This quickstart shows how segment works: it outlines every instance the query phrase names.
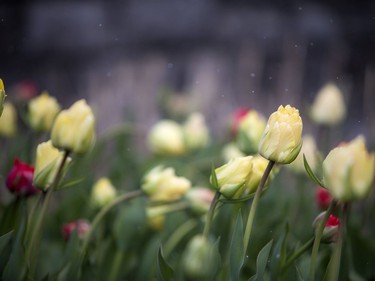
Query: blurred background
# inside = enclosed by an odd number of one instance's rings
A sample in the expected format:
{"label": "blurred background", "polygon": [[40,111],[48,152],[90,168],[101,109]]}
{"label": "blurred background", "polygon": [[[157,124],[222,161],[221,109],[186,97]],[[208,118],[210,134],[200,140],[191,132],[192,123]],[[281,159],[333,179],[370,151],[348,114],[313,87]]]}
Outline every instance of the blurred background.
{"label": "blurred background", "polygon": [[290,104],[299,108],[304,119],[305,132],[315,133],[308,117],[309,107],[319,89],[330,80],[338,85],[345,95],[348,112],[340,137],[347,141],[360,133],[366,135],[370,146],[374,147],[375,129],[373,124],[375,117],[375,2],[370,0],[350,3],[343,1],[303,1],[289,0],[281,1],[175,0],[143,1],[2,1],[0,5],[0,77],[5,81],[8,97],[21,92],[32,95],[46,89],[66,107],[79,98],[86,98],[95,109],[100,133],[129,119],[137,124],[137,138],[142,141],[150,127],[160,118],[183,112],[201,111],[205,116],[214,135],[218,135],[236,108],[246,106],[260,111],[266,116],[278,108],[279,104]]}

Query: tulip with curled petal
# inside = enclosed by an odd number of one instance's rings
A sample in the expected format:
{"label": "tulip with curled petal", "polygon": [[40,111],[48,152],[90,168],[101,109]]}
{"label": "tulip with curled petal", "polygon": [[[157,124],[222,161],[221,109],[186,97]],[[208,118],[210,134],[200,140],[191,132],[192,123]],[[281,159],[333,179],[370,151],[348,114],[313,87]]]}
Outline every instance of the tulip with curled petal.
{"label": "tulip with curled petal", "polygon": [[52,144],[57,148],[78,154],[84,154],[93,146],[95,139],[95,118],[90,107],[87,104],[85,100],[79,100],[72,105],[69,109],[61,111],[56,118],[51,133]]}
{"label": "tulip with curled petal", "polygon": [[296,158],[302,146],[301,138],[303,125],[302,120],[297,109],[288,105],[284,107],[280,106],[277,111],[271,114],[269,118],[264,132],[259,144],[259,153],[265,158],[280,164],[289,164]]}
{"label": "tulip with curled petal", "polygon": [[348,143],[343,144],[331,150],[323,162],[323,179],[327,188],[336,200],[349,201],[362,198],[368,194],[374,180],[375,160],[375,154],[367,151],[364,137],[359,136]]}

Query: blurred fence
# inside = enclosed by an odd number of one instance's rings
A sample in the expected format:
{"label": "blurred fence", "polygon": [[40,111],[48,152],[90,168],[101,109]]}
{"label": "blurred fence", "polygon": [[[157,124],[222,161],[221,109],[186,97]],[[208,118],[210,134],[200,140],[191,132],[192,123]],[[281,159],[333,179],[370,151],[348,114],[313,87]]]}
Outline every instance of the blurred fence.
{"label": "blurred fence", "polygon": [[291,2],[283,7],[241,4],[240,0],[232,3],[221,1],[169,1],[160,2],[146,1],[119,1],[114,3],[81,1],[62,2],[58,3],[38,2],[26,4],[1,4],[0,15],[0,31],[3,39],[0,48],[0,75],[9,85],[25,79],[32,79],[43,89],[47,89],[66,105],[79,97],[87,98],[95,108],[100,132],[122,122],[125,116],[130,117],[138,124],[139,132],[138,137],[142,139],[150,126],[163,115],[160,110],[162,92],[173,92],[184,101],[174,107],[181,106],[187,110],[204,112],[215,134],[220,134],[231,113],[241,105],[262,111],[266,116],[280,104],[293,104],[300,109],[305,120],[305,132],[315,132],[308,120],[308,107],[319,88],[329,81],[336,82],[345,94],[349,114],[345,122],[344,135],[347,139],[359,133],[365,134],[374,144],[375,130],[373,123],[375,119],[375,55],[373,51],[375,36],[374,4],[368,1],[360,9],[349,7],[336,10],[331,6],[306,1],[296,5]]}

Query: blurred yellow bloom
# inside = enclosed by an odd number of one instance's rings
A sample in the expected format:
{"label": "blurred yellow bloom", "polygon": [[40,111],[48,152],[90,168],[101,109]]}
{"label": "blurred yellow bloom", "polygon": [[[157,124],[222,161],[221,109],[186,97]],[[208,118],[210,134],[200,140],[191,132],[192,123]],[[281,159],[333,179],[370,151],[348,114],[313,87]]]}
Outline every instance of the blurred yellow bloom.
{"label": "blurred yellow bloom", "polygon": [[306,135],[302,137],[303,141],[303,142],[301,150],[297,157],[289,166],[291,169],[298,173],[305,173],[303,155],[305,155],[307,161],[312,170],[315,171],[317,167],[320,155],[314,138],[312,135]]}
{"label": "blurred yellow bloom", "polygon": [[[37,187],[41,189],[45,190],[49,188],[53,182],[55,178],[62,161],[63,157],[63,153],[53,146],[51,141],[47,141],[42,143],[37,146],[36,153],[35,171],[34,172],[33,184]],[[65,164],[64,170],[65,169],[71,160],[72,159],[68,158]]]}
{"label": "blurred yellow bloom", "polygon": [[189,150],[194,150],[199,149],[204,147],[208,144],[209,140],[209,133],[208,129],[206,125],[204,116],[200,113],[195,112],[191,114],[188,118],[184,125],[183,124],[184,140],[186,145]]}
{"label": "blurred yellow bloom", "polygon": [[[252,158],[252,163],[253,165],[251,174],[247,183],[247,187],[245,190],[243,195],[248,195],[256,192],[256,190],[263,175],[266,169],[268,164],[268,160],[259,155],[257,155]],[[266,185],[272,179],[275,172],[275,168],[271,173],[267,180]]]}
{"label": "blurred yellow bloom", "polygon": [[85,100],[79,100],[72,105],[69,109],[61,111],[56,118],[52,130],[51,136],[52,142],[55,147],[79,154],[84,154],[93,146],[95,139],[95,118],[90,107],[87,104]]}
{"label": "blurred yellow bloom", "polygon": [[143,179],[143,182],[141,187],[144,192],[149,196],[151,200],[156,201],[174,201],[179,199],[191,188],[191,184],[189,180],[183,177],[176,176],[173,168],[165,168],[165,169],[161,166],[157,166],[147,173]]}
{"label": "blurred yellow bloom", "polygon": [[154,209],[158,207],[147,207],[146,212],[147,222],[149,227],[154,230],[156,231],[160,231],[163,230],[165,224],[165,220],[166,220],[165,214],[161,213],[156,209]]}
{"label": "blurred yellow bloom", "polygon": [[156,153],[160,154],[175,155],[180,155],[186,152],[186,147],[185,147],[183,131],[181,126],[177,123],[171,120],[161,120],[152,128],[148,136],[148,142],[151,150]]}
{"label": "blurred yellow bloom", "polygon": [[0,118],[0,135],[7,137],[14,137],[17,131],[17,115],[16,110],[12,104],[8,102],[5,102],[3,106],[3,110],[2,114]]}
{"label": "blurred yellow bloom", "polygon": [[276,112],[272,113],[268,120],[265,130],[259,144],[259,153],[265,158],[281,164],[289,164],[296,158],[301,148],[302,144],[301,138],[303,125],[302,120],[297,109],[288,105],[284,107],[280,106]]}
{"label": "blurred yellow bloom", "polygon": [[50,97],[47,91],[43,91],[41,95],[35,98],[30,101],[28,106],[29,114],[29,121],[30,125],[34,130],[39,131],[49,131],[51,128],[56,116],[60,110],[60,107],[57,101],[54,97]]}
{"label": "blurred yellow bloom", "polygon": [[211,190],[207,188],[201,187],[196,187],[189,190],[186,195],[186,198],[192,210],[193,211],[199,215],[202,215],[208,212],[209,209],[212,201],[215,195],[215,193]]}
{"label": "blurred yellow bloom", "polygon": [[249,110],[247,114],[243,117],[241,119],[239,123],[239,131],[236,139],[238,147],[244,152],[248,154],[253,154],[257,152],[258,148],[259,142],[265,129],[266,121],[263,116],[259,114],[256,110]]}
{"label": "blurred yellow bloom", "polygon": [[372,185],[374,179],[375,161],[375,153],[369,153],[366,149],[364,137],[360,136],[350,142],[339,146],[330,151],[323,163],[323,172],[324,182],[327,188],[335,199],[343,201],[349,201],[355,199],[363,198],[369,191]]}
{"label": "blurred yellow bloom", "polygon": [[93,205],[98,207],[102,207],[106,205],[115,199],[117,195],[117,191],[108,178],[102,177],[104,178],[101,178],[94,184],[91,195],[91,201]]}
{"label": "blurred yellow bloom", "polygon": [[245,157],[246,155],[239,149],[235,143],[230,143],[226,145],[223,148],[221,153],[224,160],[227,162],[234,158],[241,157]]}
{"label": "blurred yellow bloom", "polygon": [[6,94],[5,95],[4,85],[2,79],[0,79],[0,118],[1,116],[3,111],[3,107]]}
{"label": "blurred yellow bloom", "polygon": [[[250,177],[252,170],[253,165],[252,160],[253,156],[248,156],[246,157],[240,157],[231,159],[228,163],[216,169],[215,170],[219,191],[222,194],[227,198],[235,199],[240,198],[243,192]],[[212,175],[210,179],[212,183]]]}
{"label": "blurred yellow bloom", "polygon": [[311,116],[312,120],[318,124],[327,125],[334,125],[342,121],[345,117],[346,113],[346,109],[342,93],[336,85],[332,83],[328,83],[319,91],[313,103],[311,111]]}
{"label": "blurred yellow bloom", "polygon": [[183,265],[185,274],[191,279],[188,280],[208,280],[208,277],[212,275],[213,270],[215,270],[215,253],[214,248],[212,242],[202,235],[195,235],[189,242],[183,255]]}

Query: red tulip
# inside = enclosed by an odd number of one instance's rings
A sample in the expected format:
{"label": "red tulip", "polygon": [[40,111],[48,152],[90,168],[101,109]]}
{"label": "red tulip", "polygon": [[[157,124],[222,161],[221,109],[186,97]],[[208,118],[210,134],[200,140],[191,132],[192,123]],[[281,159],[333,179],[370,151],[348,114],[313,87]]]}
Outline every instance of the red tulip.
{"label": "red tulip", "polygon": [[13,167],[10,171],[6,180],[6,185],[9,191],[14,194],[18,196],[30,196],[40,191],[34,187],[33,184],[34,167],[18,160],[18,157],[14,161]]}
{"label": "red tulip", "polygon": [[241,107],[236,110],[234,114],[231,128],[232,132],[232,134],[235,136],[237,134],[239,125],[241,120],[246,116],[250,109]]}
{"label": "red tulip", "polygon": [[63,235],[65,240],[69,240],[70,237],[74,231],[78,231],[77,232],[79,238],[83,238],[88,231],[90,230],[91,226],[87,221],[83,219],[81,219],[67,223],[63,226]]}
{"label": "red tulip", "polygon": [[332,197],[330,193],[325,188],[319,187],[318,188],[315,194],[316,198],[316,202],[318,206],[321,210],[327,210],[332,200]]}

